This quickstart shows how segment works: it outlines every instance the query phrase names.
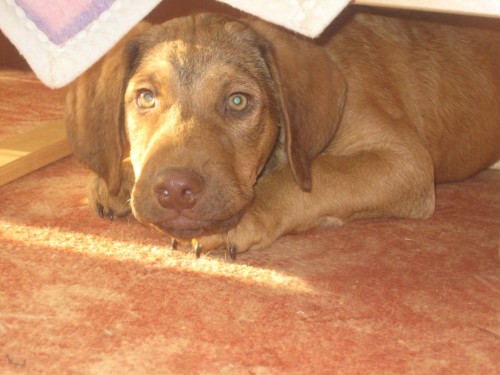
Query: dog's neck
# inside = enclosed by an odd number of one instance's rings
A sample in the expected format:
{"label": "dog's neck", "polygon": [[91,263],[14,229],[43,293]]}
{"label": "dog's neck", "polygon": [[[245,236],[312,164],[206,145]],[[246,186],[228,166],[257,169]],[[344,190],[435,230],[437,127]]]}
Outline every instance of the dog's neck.
{"label": "dog's neck", "polygon": [[282,126],[280,126],[280,131],[278,136],[273,150],[271,154],[266,163],[261,175],[264,175],[274,169],[279,165],[286,163],[287,157],[285,146],[285,133]]}

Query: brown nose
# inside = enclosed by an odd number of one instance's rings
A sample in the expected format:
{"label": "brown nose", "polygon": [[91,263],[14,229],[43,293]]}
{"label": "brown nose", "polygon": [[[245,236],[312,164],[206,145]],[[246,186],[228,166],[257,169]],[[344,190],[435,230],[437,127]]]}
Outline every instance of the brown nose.
{"label": "brown nose", "polygon": [[156,183],[153,187],[153,191],[160,205],[166,208],[178,211],[191,208],[195,205],[198,196],[203,189],[204,183],[203,177],[196,172],[186,169],[166,169],[159,177]]}

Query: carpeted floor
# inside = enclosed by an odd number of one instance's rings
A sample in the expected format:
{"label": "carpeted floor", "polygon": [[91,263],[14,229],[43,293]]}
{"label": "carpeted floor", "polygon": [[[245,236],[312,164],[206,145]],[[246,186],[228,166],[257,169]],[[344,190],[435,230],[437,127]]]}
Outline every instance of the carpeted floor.
{"label": "carpeted floor", "polygon": [[61,119],[64,113],[63,102],[64,104],[65,89],[54,90],[50,90],[44,87],[42,83],[31,73],[27,73],[26,68],[7,68],[0,66],[0,141],[23,132],[27,132],[38,126],[45,121]]}
{"label": "carpeted floor", "polygon": [[[228,261],[223,253],[204,255],[198,261],[190,251],[173,251],[163,235],[129,218],[113,222],[99,219],[90,212],[85,199],[86,171],[71,156],[0,188],[0,374],[464,374],[494,374],[500,372],[500,170],[489,170],[472,179],[455,185],[438,186],[436,215],[425,221],[402,220],[361,222],[338,229],[316,230],[282,239],[267,250],[240,255],[236,263]],[[54,116],[62,116],[62,94],[44,89],[32,78],[17,74],[20,85],[0,73],[0,134],[8,136]]]}

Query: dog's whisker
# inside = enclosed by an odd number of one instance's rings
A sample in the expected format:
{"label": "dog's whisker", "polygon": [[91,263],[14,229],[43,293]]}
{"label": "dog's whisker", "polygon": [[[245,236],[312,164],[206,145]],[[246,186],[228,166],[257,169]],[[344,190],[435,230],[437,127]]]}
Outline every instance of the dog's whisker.
{"label": "dog's whisker", "polygon": [[207,257],[211,254],[213,250],[212,250],[205,252],[203,255],[203,257]]}

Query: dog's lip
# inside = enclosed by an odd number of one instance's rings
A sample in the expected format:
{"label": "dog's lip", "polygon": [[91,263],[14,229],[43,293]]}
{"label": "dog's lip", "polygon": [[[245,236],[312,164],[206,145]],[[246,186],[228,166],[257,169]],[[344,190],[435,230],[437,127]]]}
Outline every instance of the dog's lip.
{"label": "dog's lip", "polygon": [[236,225],[242,216],[242,212],[233,215],[226,219],[220,220],[203,220],[193,219],[180,215],[173,219],[159,222],[152,224],[161,230],[175,237],[190,239],[204,235],[208,235],[227,230]]}

